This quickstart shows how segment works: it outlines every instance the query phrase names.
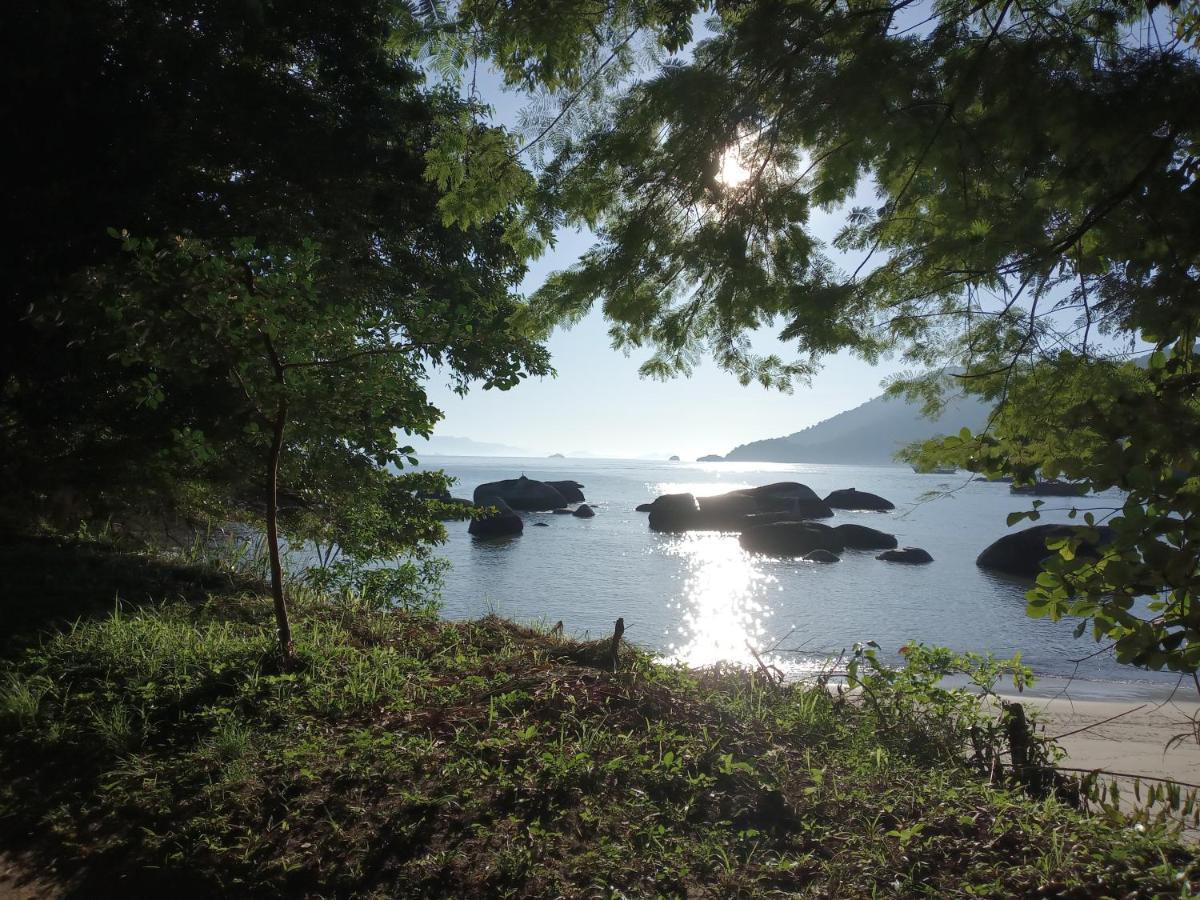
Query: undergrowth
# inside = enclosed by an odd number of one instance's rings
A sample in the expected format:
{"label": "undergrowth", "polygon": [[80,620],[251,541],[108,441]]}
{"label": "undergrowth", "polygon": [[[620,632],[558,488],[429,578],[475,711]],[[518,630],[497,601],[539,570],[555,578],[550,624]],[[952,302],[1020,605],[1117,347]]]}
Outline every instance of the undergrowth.
{"label": "undergrowth", "polygon": [[1080,812],[1051,792],[1036,800],[1015,784],[992,783],[963,752],[978,725],[958,703],[911,716],[912,678],[876,679],[866,702],[819,687],[781,686],[756,673],[732,669],[688,672],[626,647],[615,674],[604,642],[578,642],[492,617],[464,624],[328,601],[300,591],[293,599],[299,668],[279,671],[266,600],[251,591],[115,609],[27,646],[0,668],[0,825],[8,843],[21,839],[35,859],[56,860],[80,896],[767,896],[1188,896],[1200,879],[1194,856],[1153,823],[1142,831]]}

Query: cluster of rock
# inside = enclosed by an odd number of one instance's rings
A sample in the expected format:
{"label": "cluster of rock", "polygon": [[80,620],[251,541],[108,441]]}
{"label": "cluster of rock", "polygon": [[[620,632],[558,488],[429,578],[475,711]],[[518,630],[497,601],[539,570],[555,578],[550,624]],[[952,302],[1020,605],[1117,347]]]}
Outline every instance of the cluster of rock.
{"label": "cluster of rock", "polygon": [[739,533],[739,541],[746,550],[771,555],[801,557],[813,562],[837,562],[845,549],[886,551],[877,558],[892,561],[916,563],[933,561],[928,553],[915,547],[899,550],[896,536],[863,525],[848,523],[833,527],[813,520],[833,517],[837,510],[884,511],[894,509],[894,504],[880,496],[851,488],[834,491],[823,499],[806,485],[795,482],[780,482],[753,488],[736,490],[719,495],[698,498],[689,493],[660,495],[655,501],[637,507],[638,511],[649,512],[649,527],[654,531],[674,533],[698,530],[710,530]]}
{"label": "cluster of rock", "polygon": [[[522,475],[518,478],[486,483],[476,488],[473,495],[473,506],[483,510],[494,510],[473,517],[468,528],[469,533],[480,538],[514,535],[522,533],[525,524],[516,511],[551,512],[573,515],[580,518],[589,518],[595,515],[594,510],[584,502],[583,485],[574,480],[540,481]],[[581,504],[574,509],[569,509],[572,503]]]}

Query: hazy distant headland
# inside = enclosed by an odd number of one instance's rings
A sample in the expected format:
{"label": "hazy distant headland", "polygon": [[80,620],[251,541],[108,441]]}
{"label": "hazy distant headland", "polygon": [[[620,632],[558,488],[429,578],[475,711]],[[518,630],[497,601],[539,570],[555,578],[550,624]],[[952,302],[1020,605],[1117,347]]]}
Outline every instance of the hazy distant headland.
{"label": "hazy distant headland", "polygon": [[990,407],[973,397],[960,397],[949,402],[939,418],[926,418],[921,414],[920,405],[898,398],[880,396],[810,427],[782,437],[759,440],[737,446],[725,456],[725,460],[740,461],[872,465],[893,464],[896,452],[909,443],[943,434],[958,432],[964,426],[976,431],[986,426]]}

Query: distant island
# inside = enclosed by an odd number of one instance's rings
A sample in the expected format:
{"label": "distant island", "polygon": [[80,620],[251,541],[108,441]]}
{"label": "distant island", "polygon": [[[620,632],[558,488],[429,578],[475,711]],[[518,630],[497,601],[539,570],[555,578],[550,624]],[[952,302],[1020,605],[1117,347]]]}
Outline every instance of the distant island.
{"label": "distant island", "polygon": [[698,458],[696,462],[710,462],[721,461],[725,458],[718,454],[710,454]]}
{"label": "distant island", "polygon": [[[803,430],[781,437],[754,441],[736,447],[722,459],[729,461],[754,461],[808,463],[836,463],[866,465],[887,465],[895,462],[894,454],[909,443],[959,431],[963,426],[978,431],[986,425],[990,409],[988,405],[973,397],[960,397],[950,400],[939,417],[932,419],[921,416],[919,403],[911,403],[902,398],[879,396],[855,408],[839,414]],[[701,461],[711,461],[713,457],[704,457]]]}
{"label": "distant island", "polygon": [[668,461],[672,461],[674,462],[681,461],[679,456],[677,455],[674,455],[670,456]]}
{"label": "distant island", "polygon": [[564,454],[560,453],[551,453],[548,458],[557,459],[562,459],[566,458]]}

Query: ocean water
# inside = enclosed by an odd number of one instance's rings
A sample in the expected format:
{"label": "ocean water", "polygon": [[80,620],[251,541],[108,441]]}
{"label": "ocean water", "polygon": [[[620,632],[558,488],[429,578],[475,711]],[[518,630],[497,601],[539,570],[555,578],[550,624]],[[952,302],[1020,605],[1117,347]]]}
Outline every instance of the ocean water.
{"label": "ocean water", "polygon": [[[616,617],[625,619],[627,639],[693,666],[725,661],[752,664],[751,646],[786,672],[801,676],[859,641],[876,640],[886,658],[899,659],[898,649],[911,640],[1008,657],[1017,652],[1042,677],[1038,693],[1066,692],[1074,698],[1161,695],[1179,683],[1176,675],[1138,671],[1119,664],[1088,637],[1073,638],[1074,622],[1027,618],[1024,595],[1030,584],[981,570],[974,563],[981,549],[1006,532],[1006,514],[1029,508],[1029,499],[1011,495],[1006,484],[971,481],[972,475],[920,475],[907,468],[761,463],[673,463],[624,460],[428,457],[421,462],[458,479],[451,493],[468,499],[478,484],[513,477],[578,480],[597,515],[590,520],[547,513],[524,513],[526,528],[521,536],[481,541],[468,535],[466,522],[448,522],[449,540],[438,552],[451,562],[443,594],[445,617],[472,618],[492,612],[523,622],[563,622],[567,633],[596,637],[611,634]],[[839,511],[829,523],[857,522],[895,534],[903,546],[921,546],[935,557],[931,565],[909,566],[875,560],[876,551],[847,551],[839,564],[818,564],[759,556],[741,550],[736,535],[712,533],[656,534],[634,507],[663,493],[688,491],[700,496],[779,481],[800,481],[821,494],[851,486],[889,498],[898,508],[885,513]],[[1069,521],[1067,510],[1118,506],[1121,498],[1112,492],[1085,498],[1047,498],[1040,522]]]}

